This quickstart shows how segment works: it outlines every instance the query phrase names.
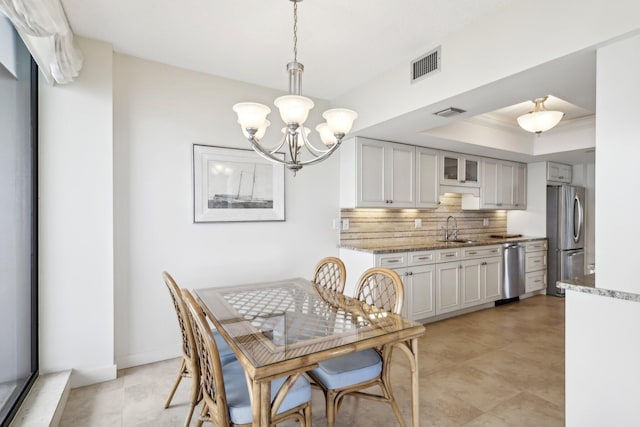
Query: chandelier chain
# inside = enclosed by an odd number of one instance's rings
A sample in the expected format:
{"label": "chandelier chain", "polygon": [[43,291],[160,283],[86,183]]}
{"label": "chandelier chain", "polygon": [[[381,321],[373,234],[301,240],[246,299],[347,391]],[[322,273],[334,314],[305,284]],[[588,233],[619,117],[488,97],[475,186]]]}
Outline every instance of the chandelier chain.
{"label": "chandelier chain", "polygon": [[294,20],[293,32],[294,50],[294,62],[297,62],[297,1],[294,1],[293,4],[294,12],[293,10]]}

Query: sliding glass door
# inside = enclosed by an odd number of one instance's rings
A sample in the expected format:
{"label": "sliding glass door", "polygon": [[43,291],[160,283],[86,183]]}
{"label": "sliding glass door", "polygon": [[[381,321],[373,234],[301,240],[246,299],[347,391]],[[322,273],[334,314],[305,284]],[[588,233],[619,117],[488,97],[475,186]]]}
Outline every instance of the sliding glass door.
{"label": "sliding glass door", "polygon": [[38,365],[37,338],[37,110],[37,71],[27,50],[9,22],[0,13],[0,425],[7,426],[37,375]]}

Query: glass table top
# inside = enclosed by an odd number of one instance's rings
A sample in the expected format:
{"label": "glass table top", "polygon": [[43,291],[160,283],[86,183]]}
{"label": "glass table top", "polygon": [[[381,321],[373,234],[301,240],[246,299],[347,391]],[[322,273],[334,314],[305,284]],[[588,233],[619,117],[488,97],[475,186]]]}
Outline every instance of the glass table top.
{"label": "glass table top", "polygon": [[397,332],[414,328],[425,329],[422,325],[335,292],[322,288],[301,277],[287,280],[231,287],[199,289],[195,291],[205,309],[222,332],[232,339],[244,356],[257,368],[297,358]]}

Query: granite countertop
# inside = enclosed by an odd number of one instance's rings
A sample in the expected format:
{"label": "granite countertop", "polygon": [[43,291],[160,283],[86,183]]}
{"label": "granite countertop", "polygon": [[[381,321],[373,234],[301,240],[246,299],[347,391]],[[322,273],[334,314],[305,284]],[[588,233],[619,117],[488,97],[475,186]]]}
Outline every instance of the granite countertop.
{"label": "granite countertop", "polygon": [[379,244],[355,244],[351,243],[338,245],[342,248],[377,254],[420,251],[466,247],[492,245],[515,242],[525,242],[535,240],[546,239],[546,237],[532,236],[522,236],[511,238],[491,238],[479,240],[474,240],[467,243],[431,241],[427,241],[411,243],[397,244],[392,243],[383,245]]}
{"label": "granite countertop", "polygon": [[558,287],[569,290],[598,295],[602,296],[631,301],[640,302],[640,294],[621,291],[597,288],[595,284],[595,274],[591,274],[571,280],[566,280],[558,281]]}

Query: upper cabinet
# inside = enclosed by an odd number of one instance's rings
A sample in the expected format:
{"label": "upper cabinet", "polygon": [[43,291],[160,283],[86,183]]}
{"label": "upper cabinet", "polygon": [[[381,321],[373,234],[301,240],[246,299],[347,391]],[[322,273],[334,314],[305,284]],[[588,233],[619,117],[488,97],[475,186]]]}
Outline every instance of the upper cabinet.
{"label": "upper cabinet", "polygon": [[526,209],[526,165],[524,164],[493,159],[485,158],[483,161],[483,168],[482,183],[480,201],[480,208],[487,209]]}
{"label": "upper cabinet", "polygon": [[446,192],[463,193],[462,209],[526,209],[526,164],[472,156],[458,153],[443,152],[427,148],[360,137],[356,137],[343,142],[340,151],[341,167],[340,204],[341,208],[414,208],[431,209],[439,207],[439,194]]}
{"label": "upper cabinet", "polygon": [[564,164],[552,162],[547,162],[547,180],[554,182],[566,183],[570,184],[572,180],[572,166]]}
{"label": "upper cabinet", "polygon": [[440,155],[440,184],[445,185],[475,187],[479,187],[480,183],[480,177],[481,159],[477,157],[467,155],[458,153],[442,152]]}
{"label": "upper cabinet", "polygon": [[376,207],[399,208],[414,208],[416,204],[416,147],[408,145],[357,137],[354,143],[352,139],[342,144],[341,151],[341,207]]}
{"label": "upper cabinet", "polygon": [[416,208],[437,208],[439,204],[439,176],[438,169],[439,152],[435,150],[416,146]]}

